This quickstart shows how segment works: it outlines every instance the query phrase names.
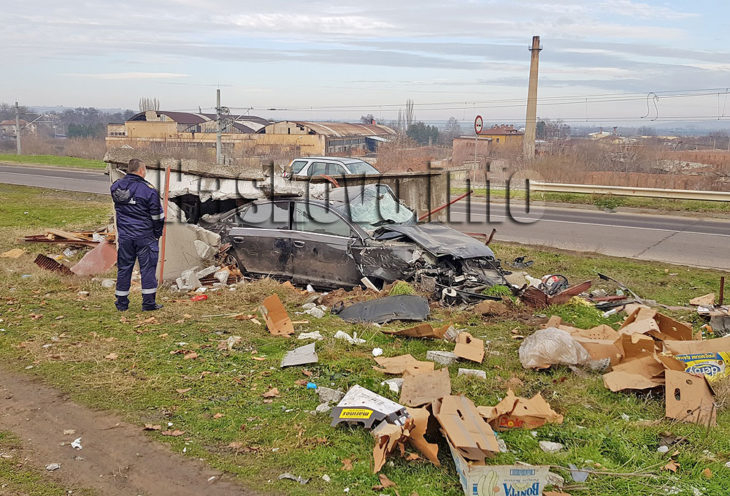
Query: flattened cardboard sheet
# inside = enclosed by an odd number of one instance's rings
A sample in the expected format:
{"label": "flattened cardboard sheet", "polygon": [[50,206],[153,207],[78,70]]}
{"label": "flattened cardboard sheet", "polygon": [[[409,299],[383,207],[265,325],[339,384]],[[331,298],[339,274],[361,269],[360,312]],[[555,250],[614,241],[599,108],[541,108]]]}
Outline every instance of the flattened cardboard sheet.
{"label": "flattened cardboard sheet", "polygon": [[448,369],[445,367],[432,372],[427,372],[414,375],[407,373],[404,374],[401,389],[400,402],[405,405],[411,407],[418,407],[422,405],[429,404],[435,401],[451,394],[451,384]]}
{"label": "flattened cardboard sheet", "polygon": [[429,323],[423,323],[410,328],[398,330],[382,330],[381,332],[392,335],[419,338],[426,338],[443,339],[446,332],[450,326],[449,324],[434,329]]}
{"label": "flattened cardboard sheet", "polygon": [[413,375],[434,371],[434,362],[430,361],[418,361],[409,354],[392,357],[374,357],[375,361],[381,366],[379,367],[374,366],[373,369],[391,375],[400,375],[407,372]]}
{"label": "flattened cardboard sheet", "polygon": [[678,341],[673,340],[669,341],[664,341],[664,350],[675,355],[699,353],[713,353],[730,352],[730,335],[724,337],[704,340]]}
{"label": "flattened cardboard sheet", "polygon": [[481,339],[473,337],[469,332],[462,332],[457,337],[456,345],[454,349],[454,352],[458,357],[479,363],[482,363],[485,354],[484,345],[484,341]]}
{"label": "flattened cardboard sheet", "polygon": [[704,377],[697,376],[683,372],[666,370],[666,417],[686,422],[712,426],[716,425],[716,408],[712,390]]}

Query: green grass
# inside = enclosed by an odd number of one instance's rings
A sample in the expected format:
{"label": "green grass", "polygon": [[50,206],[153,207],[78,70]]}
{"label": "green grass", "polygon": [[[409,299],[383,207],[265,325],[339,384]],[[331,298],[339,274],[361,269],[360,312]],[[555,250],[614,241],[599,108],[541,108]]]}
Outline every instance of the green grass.
{"label": "green grass", "polygon": [[[572,193],[531,192],[531,201],[585,205],[591,205],[601,210],[606,209],[612,210],[621,207],[656,210],[668,212],[730,213],[730,202],[690,200],[681,200],[656,198],[627,197],[612,195],[599,195]],[[490,199],[500,201],[506,199],[506,189],[490,188]],[[523,200],[526,196],[523,190],[510,191],[510,199]],[[474,188],[474,198],[486,198],[486,188]],[[466,188],[451,188],[452,197],[466,192]]]}
{"label": "green grass", "polygon": [[[6,332],[0,332],[0,361],[17,370],[38,375],[82,404],[114,411],[134,424],[171,422],[186,435],[173,439],[152,431],[149,436],[191,456],[239,477],[242,482],[260,491],[300,495],[341,495],[346,487],[353,494],[376,494],[370,488],[379,481],[371,471],[373,440],[367,430],[340,426],[332,429],[328,415],[310,413],[319,403],[315,392],[294,384],[305,377],[299,367],[279,369],[284,353],[305,343],[292,339],[272,337],[261,325],[214,314],[254,313],[261,300],[273,291],[280,295],[293,318],[307,297],[269,280],[239,286],[236,291],[210,292],[208,301],[192,302],[187,296],[162,290],[160,296],[165,305],[152,322],[136,309],[120,315],[113,307],[113,289],[103,289],[97,281],[65,277],[38,269],[28,256],[0,263],[0,310]],[[450,366],[454,394],[468,395],[478,405],[494,405],[506,392],[505,381],[515,376],[525,383],[515,392],[526,397],[540,392],[565,419],[563,424],[536,428],[537,436],[521,430],[499,433],[511,451],[497,456],[493,463],[523,462],[564,466],[598,463],[606,470],[620,472],[649,471],[659,478],[595,476],[572,494],[663,495],[673,487],[682,495],[692,495],[694,487],[706,494],[723,494],[730,481],[730,471],[723,466],[730,456],[730,413],[724,410],[718,413],[718,427],[708,434],[702,427],[665,421],[663,398],[654,394],[618,394],[607,391],[597,373],[583,378],[562,367],[540,372],[524,370],[516,357],[520,342],[512,339],[512,329],[526,335],[538,328],[545,318],[522,308],[507,317],[481,318],[470,312],[442,307],[432,312],[433,325],[452,323],[489,342],[484,363]],[[643,296],[669,305],[684,304],[689,298],[716,290],[719,272],[600,256],[589,256],[496,243],[492,249],[505,261],[522,254],[535,261],[530,274],[563,273],[573,282],[596,278],[596,270],[614,276]],[[329,314],[297,328],[321,332],[326,338],[316,344],[320,362],[308,368],[316,384],[345,390],[356,383],[398,401],[380,382],[386,377],[373,369],[372,348],[383,347],[386,357],[409,353],[422,361],[429,349],[453,350],[451,343],[388,336],[373,326],[346,323]],[[440,442],[440,469],[422,460],[410,463],[395,455],[383,470],[402,494],[461,496],[462,492],[446,446]],[[18,226],[22,208],[5,204],[22,201],[35,205],[49,200],[45,191],[25,188],[20,195],[2,189],[0,226]],[[574,304],[538,311],[539,315],[559,314],[569,323],[584,326],[605,323],[616,326],[619,316],[604,319],[593,309]],[[676,475],[659,469],[668,459],[656,451],[662,431],[688,437],[677,459],[682,466]],[[69,215],[54,201],[40,210],[35,226],[56,226]],[[0,252],[16,246],[17,227],[0,229]],[[335,331],[357,332],[368,343],[357,347],[333,338]],[[540,440],[561,441],[568,449],[552,456],[537,448]],[[217,351],[218,343],[233,335],[242,336],[242,343],[231,351]],[[459,366],[485,370],[487,380],[456,375]],[[276,478],[285,471],[313,479],[305,486]],[[91,220],[108,215],[108,206],[88,205]],[[668,314],[700,326],[695,313],[675,311]],[[64,227],[94,227],[96,222],[78,217]],[[282,395],[265,404],[262,393],[276,386]],[[340,470],[344,458],[354,459],[352,472]],[[199,358],[187,360],[177,350],[194,350]],[[66,194],[72,204],[89,195]],[[715,476],[707,481],[700,472],[709,467]],[[140,293],[132,293],[133,308],[140,304]],[[80,290],[89,291],[87,299],[77,296]],[[333,479],[329,484],[320,479],[325,473]],[[554,469],[569,481],[566,470]],[[114,360],[104,359],[112,352],[119,356]],[[51,253],[55,247],[35,246]],[[597,286],[612,289],[604,281]]]}
{"label": "green grass", "polygon": [[23,456],[22,443],[16,436],[8,432],[0,431],[0,453],[7,456],[0,456],[0,494],[7,495],[32,496],[64,496],[71,494],[82,496],[91,496],[96,493],[86,489],[65,488],[50,479],[48,475],[40,468],[29,466]]}
{"label": "green grass", "polygon": [[66,156],[48,155],[27,155],[5,154],[0,154],[0,162],[11,162],[23,164],[44,165],[53,166],[72,167],[90,169],[105,169],[106,165],[103,161],[99,160],[87,159]]}

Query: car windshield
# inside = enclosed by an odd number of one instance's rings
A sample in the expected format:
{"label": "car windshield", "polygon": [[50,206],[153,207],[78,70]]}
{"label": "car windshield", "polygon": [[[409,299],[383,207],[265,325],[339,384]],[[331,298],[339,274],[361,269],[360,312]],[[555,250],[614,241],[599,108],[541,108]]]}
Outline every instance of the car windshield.
{"label": "car windshield", "polygon": [[362,189],[362,193],[349,202],[350,217],[352,222],[357,224],[365,230],[370,231],[387,224],[411,224],[415,222],[415,213],[398,201],[388,186],[380,185],[372,185]]}
{"label": "car windshield", "polygon": [[378,170],[368,163],[363,161],[355,161],[346,163],[347,168],[350,170],[351,174],[361,175],[365,175],[380,174]]}

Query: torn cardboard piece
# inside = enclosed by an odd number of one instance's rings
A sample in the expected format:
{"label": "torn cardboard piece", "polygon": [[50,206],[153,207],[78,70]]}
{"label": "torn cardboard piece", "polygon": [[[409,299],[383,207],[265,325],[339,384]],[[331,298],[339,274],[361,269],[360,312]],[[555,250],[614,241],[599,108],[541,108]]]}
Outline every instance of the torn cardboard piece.
{"label": "torn cardboard piece", "polygon": [[479,413],[471,400],[463,396],[447,396],[432,404],[433,413],[441,426],[445,435],[461,456],[469,460],[483,462],[486,457],[491,457],[500,451],[499,445],[492,429]]}
{"label": "torn cardboard piece", "polygon": [[447,441],[465,496],[514,496],[519,495],[540,496],[548,482],[549,466],[519,465],[494,465],[476,464],[464,458],[447,437]]}
{"label": "torn cardboard piece", "polygon": [[704,376],[700,377],[688,373],[671,370],[666,370],[666,417],[682,421],[708,426],[716,426],[716,407],[713,392]]}
{"label": "torn cardboard piece", "polygon": [[318,362],[318,357],[315,348],[315,342],[307,345],[296,348],[286,354],[282,360],[280,367],[283,368],[293,366],[309,364]]}
{"label": "torn cardboard piece", "polygon": [[421,373],[414,375],[406,372],[403,377],[404,380],[401,389],[400,402],[409,407],[418,407],[432,402],[451,394],[451,385],[449,373],[447,368],[443,368],[435,371]]}
{"label": "torn cardboard piece", "polygon": [[266,323],[267,328],[272,335],[287,337],[294,333],[294,329],[293,324],[286,310],[277,294],[272,294],[263,300],[262,305],[258,308]]}
{"label": "torn cardboard piece", "polygon": [[84,255],[82,259],[69,270],[79,276],[90,276],[104,273],[111,269],[116,264],[117,258],[117,252],[115,246],[104,239],[95,247]]}
{"label": "torn cardboard piece", "polygon": [[371,433],[375,440],[375,445],[373,451],[373,461],[374,459],[373,473],[378,473],[384,465],[388,455],[393,452],[398,444],[404,441],[404,427],[396,425],[383,421],[373,429]]}
{"label": "torn cardboard piece", "polygon": [[715,292],[693,298],[689,301],[690,305],[697,306],[701,306],[710,307],[715,305]]}
{"label": "torn cardboard piece", "polygon": [[484,345],[484,341],[481,339],[473,337],[469,332],[461,332],[456,339],[456,345],[454,349],[454,352],[458,357],[479,363],[482,363],[485,354]]}
{"label": "torn cardboard piece", "polygon": [[373,359],[382,367],[373,367],[373,369],[391,375],[400,375],[407,372],[413,375],[434,371],[434,363],[429,361],[418,361],[409,354],[392,357],[376,357]]}
{"label": "torn cardboard piece", "polygon": [[430,413],[426,407],[421,408],[407,408],[407,412],[413,420],[414,424],[411,430],[408,442],[412,445],[431,462],[436,466],[440,466],[440,462],[438,458],[438,443],[430,443],[425,439],[425,435],[428,429],[428,425]]}
{"label": "torn cardboard piece", "polygon": [[603,375],[603,381],[605,386],[612,391],[616,392],[629,389],[634,390],[639,390],[648,389],[660,386],[664,384],[664,379],[663,375],[665,370],[664,364],[653,354],[626,361],[626,360],[614,366],[612,371]]}
{"label": "torn cardboard piece", "polygon": [[660,313],[653,309],[639,305],[627,318],[619,329],[619,333],[624,334],[647,334],[659,340],[665,341],[670,340],[693,340],[694,336],[691,326],[677,321]]}
{"label": "torn cardboard piece", "polygon": [[529,399],[515,396],[510,388],[506,397],[494,407],[478,406],[477,410],[488,423],[496,430],[506,430],[517,428],[533,429],[548,423],[562,424],[563,416],[554,411],[539,393]]}
{"label": "torn cardboard piece", "polygon": [[407,413],[405,407],[356,384],[350,388],[343,398],[332,410],[330,415],[333,419],[330,426],[334,426],[342,422],[360,424],[369,429],[375,424],[384,420],[395,425],[404,425],[407,418]]}
{"label": "torn cardboard piece", "polygon": [[410,328],[398,330],[381,330],[383,333],[397,336],[401,336],[419,338],[426,338],[443,339],[450,325],[448,324],[438,328],[434,328],[428,323],[423,323]]}
{"label": "torn cardboard piece", "polygon": [[713,353],[730,352],[730,335],[725,337],[702,340],[682,341],[664,341],[664,351],[676,355],[703,353]]}
{"label": "torn cardboard piece", "polygon": [[23,249],[18,248],[14,248],[14,249],[9,250],[0,254],[0,258],[6,258],[17,259],[22,256],[25,252]]}

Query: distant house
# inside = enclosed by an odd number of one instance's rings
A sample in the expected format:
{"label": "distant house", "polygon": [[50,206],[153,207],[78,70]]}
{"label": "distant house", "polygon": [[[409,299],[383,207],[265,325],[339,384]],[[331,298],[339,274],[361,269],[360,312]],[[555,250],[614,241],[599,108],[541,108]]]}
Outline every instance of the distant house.
{"label": "distant house", "polygon": [[517,146],[521,147],[524,135],[522,131],[515,129],[513,125],[497,125],[488,129],[483,129],[479,134],[479,138],[491,138],[491,146],[501,147],[508,146]]}
{"label": "distant house", "polygon": [[[16,120],[5,120],[0,122],[0,135],[8,137],[16,137]],[[19,121],[21,129],[21,136],[24,134],[36,134],[36,125],[33,123],[29,123],[22,119]]]}

